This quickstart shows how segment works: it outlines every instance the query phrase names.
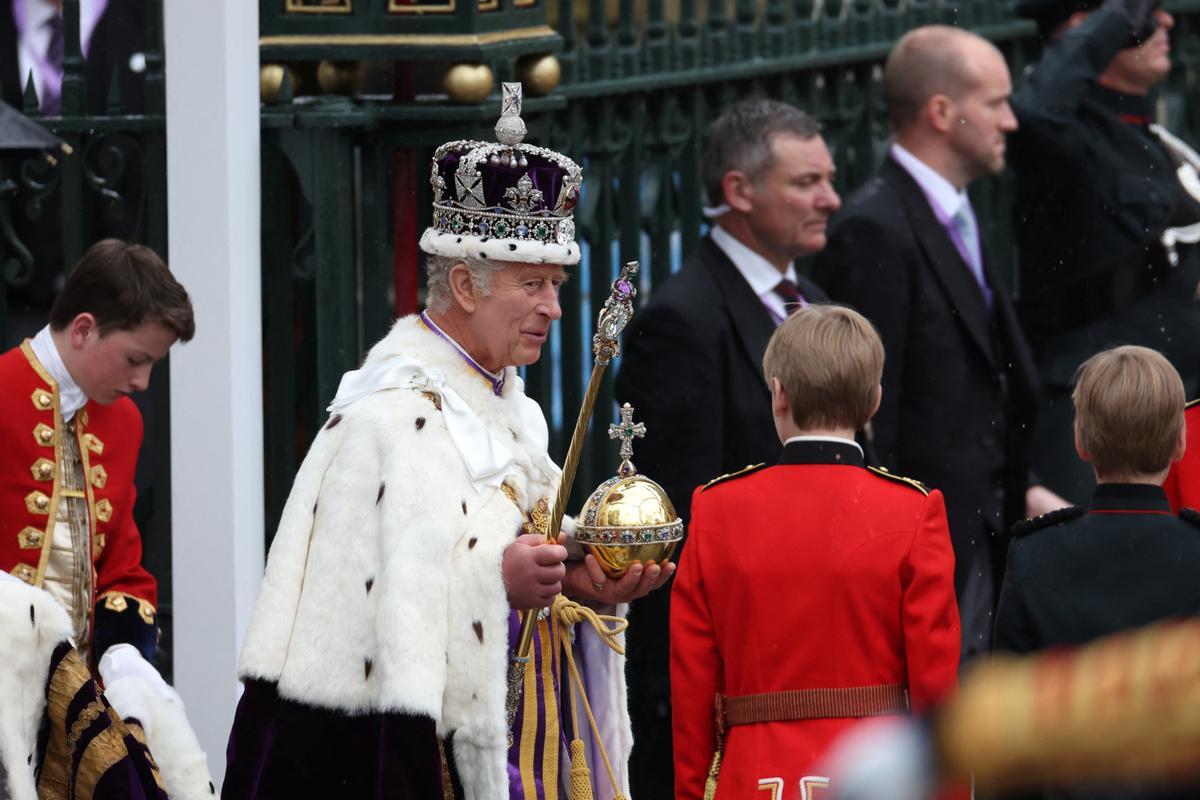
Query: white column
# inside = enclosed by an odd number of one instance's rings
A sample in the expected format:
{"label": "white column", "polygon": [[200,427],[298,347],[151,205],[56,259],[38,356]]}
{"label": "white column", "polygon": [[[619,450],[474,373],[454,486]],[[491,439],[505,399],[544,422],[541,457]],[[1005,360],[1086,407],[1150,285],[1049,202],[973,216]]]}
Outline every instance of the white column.
{"label": "white column", "polygon": [[264,566],[262,417],[258,3],[241,0],[165,0],[164,9],[168,167],[168,243],[171,269],[192,296],[198,329],[192,342],[173,350],[171,362],[172,538],[174,624],[174,677],[219,788],[225,772],[225,747],[238,695],[236,662]]}

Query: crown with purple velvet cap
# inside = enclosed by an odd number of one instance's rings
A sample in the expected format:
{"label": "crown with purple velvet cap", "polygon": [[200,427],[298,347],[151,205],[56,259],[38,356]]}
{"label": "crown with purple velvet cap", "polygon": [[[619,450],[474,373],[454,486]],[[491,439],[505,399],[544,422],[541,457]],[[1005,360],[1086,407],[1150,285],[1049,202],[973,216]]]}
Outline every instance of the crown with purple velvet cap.
{"label": "crown with purple velvet cap", "polygon": [[521,116],[521,83],[502,83],[503,109],[495,128],[498,142],[457,140],[446,143],[435,151],[432,162],[433,220],[420,239],[421,250],[435,255],[574,266],[581,258],[572,213],[578,201],[583,176],[578,164],[555,151],[522,143],[527,130]]}

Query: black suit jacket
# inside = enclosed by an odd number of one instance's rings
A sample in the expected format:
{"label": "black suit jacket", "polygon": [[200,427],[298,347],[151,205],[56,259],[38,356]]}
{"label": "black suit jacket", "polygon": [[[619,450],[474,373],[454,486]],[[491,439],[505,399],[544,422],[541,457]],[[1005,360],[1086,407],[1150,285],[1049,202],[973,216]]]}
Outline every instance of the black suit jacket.
{"label": "black suit jacket", "polygon": [[872,424],[875,451],[884,466],[943,490],[959,569],[955,579],[961,601],[972,548],[990,547],[989,540],[1024,515],[1024,490],[1028,484],[1027,433],[1035,410],[1037,379],[1034,364],[1006,290],[984,269],[994,298],[990,311],[973,274],[932,209],[922,189],[904,168],[888,157],[872,179],[852,195],[831,222],[828,246],[817,256],[815,277],[834,299],[858,309],[877,326],[886,349],[882,405]]}
{"label": "black suit jacket", "polygon": [[[143,73],[134,72],[130,67],[130,57],[144,50],[145,28],[145,0],[110,0],[93,32],[84,71],[87,113],[97,115],[105,113],[115,74],[119,85],[124,113],[141,113],[143,109]],[[22,108],[24,91],[29,76],[19,75],[18,34],[12,14],[12,0],[0,0],[0,88],[3,100],[18,109]]]}
{"label": "black suit jacket", "polygon": [[[717,476],[758,462],[776,462],[782,448],[774,427],[769,394],[760,366],[767,342],[777,326],[772,317],[726,254],[706,236],[683,268],[656,288],[622,337],[623,355],[616,377],[617,401],[631,403],[647,428],[646,437],[635,444],[634,461],[640,472],[661,483],[682,519],[689,520],[692,491]],[[631,718],[637,744],[630,759],[632,796],[672,797],[673,785],[668,642],[669,588],[634,601],[628,638],[628,664]],[[827,302],[826,293],[801,276],[796,285],[809,302]]]}
{"label": "black suit jacket", "polygon": [[[726,254],[707,236],[683,268],[656,289],[623,336],[624,353],[616,379],[617,401],[631,403],[647,428],[646,438],[635,445],[635,461],[639,470],[662,485],[682,518],[688,519],[692,490],[717,476],[755,463],[776,461],[782,448],[771,415],[769,391],[762,376],[762,356],[777,324]],[[796,284],[809,302],[827,302],[826,293],[801,275]]]}

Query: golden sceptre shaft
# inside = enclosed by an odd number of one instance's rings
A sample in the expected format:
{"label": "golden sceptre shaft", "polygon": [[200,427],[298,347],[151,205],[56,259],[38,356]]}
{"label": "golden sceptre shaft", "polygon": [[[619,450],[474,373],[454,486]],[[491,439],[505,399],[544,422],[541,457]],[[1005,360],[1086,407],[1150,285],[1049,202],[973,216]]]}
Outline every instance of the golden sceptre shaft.
{"label": "golden sceptre shaft", "polygon": [[[560,481],[547,530],[547,542],[556,542],[581,455],[584,440],[599,392],[604,371],[613,358],[619,354],[619,336],[633,315],[632,300],[637,293],[632,280],[639,270],[639,262],[631,261],[623,267],[598,316],[597,328],[593,338],[593,350],[595,361],[563,466]],[[539,614],[535,611],[522,611],[519,639],[509,666],[506,701],[507,728],[510,748],[513,740],[513,727],[523,687],[525,671]]]}

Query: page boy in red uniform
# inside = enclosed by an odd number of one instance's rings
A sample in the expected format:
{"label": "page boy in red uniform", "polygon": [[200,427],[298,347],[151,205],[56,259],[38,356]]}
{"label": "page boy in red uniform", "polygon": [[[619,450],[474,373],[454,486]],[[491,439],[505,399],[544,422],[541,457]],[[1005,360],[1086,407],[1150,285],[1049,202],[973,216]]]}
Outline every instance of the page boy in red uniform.
{"label": "page boy in red uniform", "polygon": [[148,662],[153,662],[157,639],[155,579],[141,566],[141,538],[133,518],[135,496],[134,475],[143,432],[141,415],[128,395],[147,388],[151,369],[177,340],[189,341],[194,333],[193,311],[187,293],[151,248],[108,238],[91,246],[71,272],[50,313],[50,323],[31,339],[0,355],[0,569],[51,594],[68,611],[76,646],[94,669],[110,646],[128,643]]}
{"label": "page boy in red uniform", "polygon": [[829,743],[858,718],[926,709],[955,685],[961,639],[953,586],[954,564],[942,495],[916,482],[867,467],[853,435],[879,408],[884,350],[874,327],[856,311],[836,306],[813,306],[796,311],[773,335],[763,360],[776,427],[785,448],[777,465],[759,465],[716,480],[694,493],[688,542],[672,590],[671,675],[677,800],[699,800],[714,779],[717,800],[810,800],[829,790],[829,779],[811,770]]}

